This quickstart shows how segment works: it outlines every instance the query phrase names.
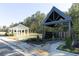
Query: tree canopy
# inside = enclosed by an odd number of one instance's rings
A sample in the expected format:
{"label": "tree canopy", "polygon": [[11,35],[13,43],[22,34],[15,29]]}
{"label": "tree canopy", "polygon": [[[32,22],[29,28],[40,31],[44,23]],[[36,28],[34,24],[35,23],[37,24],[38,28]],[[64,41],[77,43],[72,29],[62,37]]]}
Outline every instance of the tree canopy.
{"label": "tree canopy", "polygon": [[42,30],[42,28],[41,23],[44,18],[45,18],[45,14],[40,12],[41,11],[38,11],[30,17],[27,17],[24,21],[23,23],[30,28],[32,32],[41,32]]}
{"label": "tree canopy", "polygon": [[78,33],[79,33],[79,3],[73,3],[70,9],[69,10],[68,14],[72,17],[73,30]]}

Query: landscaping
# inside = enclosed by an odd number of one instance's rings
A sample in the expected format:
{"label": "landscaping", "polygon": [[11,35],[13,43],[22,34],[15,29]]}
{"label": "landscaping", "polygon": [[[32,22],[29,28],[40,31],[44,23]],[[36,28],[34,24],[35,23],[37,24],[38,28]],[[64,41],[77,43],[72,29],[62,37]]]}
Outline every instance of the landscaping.
{"label": "landscaping", "polygon": [[57,49],[61,50],[72,53],[79,54],[79,48],[74,48],[70,49],[65,47],[67,46],[61,45],[57,48]]}
{"label": "landscaping", "polygon": [[30,38],[26,40],[21,40],[24,42],[35,44],[42,44],[44,42],[40,39],[34,38]]}
{"label": "landscaping", "polygon": [[73,42],[71,38],[70,37],[66,37],[65,40],[65,44],[64,45],[60,45],[57,49],[61,50],[72,53],[79,54],[79,48],[75,47],[77,46],[72,45]]}

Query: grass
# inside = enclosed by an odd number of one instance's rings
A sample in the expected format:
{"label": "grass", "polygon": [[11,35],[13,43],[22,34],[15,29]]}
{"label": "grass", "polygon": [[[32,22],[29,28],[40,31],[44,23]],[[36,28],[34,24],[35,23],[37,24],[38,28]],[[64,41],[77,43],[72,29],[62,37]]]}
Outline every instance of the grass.
{"label": "grass", "polygon": [[61,45],[57,48],[57,49],[68,52],[72,53],[79,54],[79,48],[74,48],[70,49],[65,47],[67,46]]}
{"label": "grass", "polygon": [[35,38],[29,38],[26,40],[21,40],[24,42],[35,44],[39,44],[37,45],[42,44],[44,43],[41,39]]}

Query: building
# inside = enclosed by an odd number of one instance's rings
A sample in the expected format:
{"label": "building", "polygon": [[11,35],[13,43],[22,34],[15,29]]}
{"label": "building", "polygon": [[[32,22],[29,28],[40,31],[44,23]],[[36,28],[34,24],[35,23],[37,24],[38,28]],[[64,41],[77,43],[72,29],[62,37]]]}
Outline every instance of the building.
{"label": "building", "polygon": [[[43,33],[44,34],[43,37],[46,39],[47,38],[47,39],[65,39],[66,36],[71,36],[71,23],[72,23],[72,20],[71,17],[64,14],[64,12],[61,11],[55,7],[54,7],[50,10],[50,12],[47,14],[47,17],[45,18],[42,23],[43,24]],[[51,28],[57,28],[57,30],[56,31],[47,32],[45,31],[45,27],[49,27],[49,28],[51,27]],[[62,29],[59,31],[60,28]],[[64,26],[62,27],[62,26]],[[59,27],[61,27],[59,28]],[[65,26],[64,25],[65,25]],[[66,28],[66,29],[65,29]],[[63,30],[62,30],[63,29]]]}
{"label": "building", "polygon": [[19,24],[13,27],[10,27],[8,31],[10,33],[8,34],[13,34],[15,36],[20,36],[29,35],[29,28],[23,25],[23,24]]}

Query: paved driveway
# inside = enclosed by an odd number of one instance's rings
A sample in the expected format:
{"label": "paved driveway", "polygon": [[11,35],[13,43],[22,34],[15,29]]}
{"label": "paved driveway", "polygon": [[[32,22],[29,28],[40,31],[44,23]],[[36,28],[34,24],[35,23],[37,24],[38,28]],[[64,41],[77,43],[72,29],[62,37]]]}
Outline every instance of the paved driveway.
{"label": "paved driveway", "polygon": [[[6,41],[10,39],[5,38],[5,37],[0,37],[0,56],[24,56],[24,55],[27,55],[24,52],[22,52],[22,50],[19,47],[15,46],[13,44],[15,44],[14,42],[12,45],[10,41]],[[7,40],[6,39],[7,39]],[[13,41],[12,42],[13,42]]]}
{"label": "paved driveway", "polygon": [[0,43],[0,56],[24,56],[22,54],[13,49],[7,45],[1,42]]}

